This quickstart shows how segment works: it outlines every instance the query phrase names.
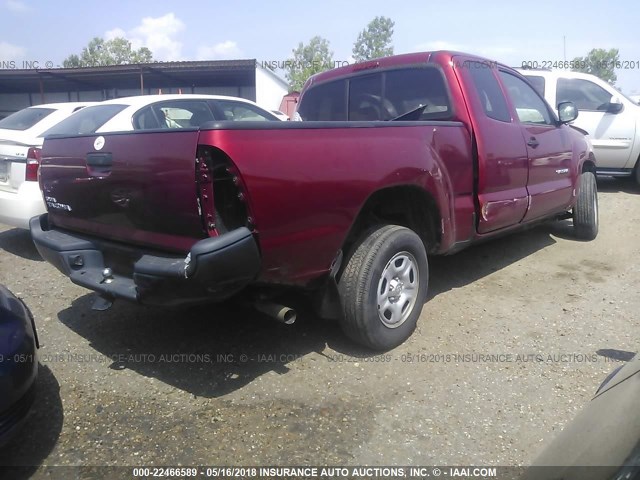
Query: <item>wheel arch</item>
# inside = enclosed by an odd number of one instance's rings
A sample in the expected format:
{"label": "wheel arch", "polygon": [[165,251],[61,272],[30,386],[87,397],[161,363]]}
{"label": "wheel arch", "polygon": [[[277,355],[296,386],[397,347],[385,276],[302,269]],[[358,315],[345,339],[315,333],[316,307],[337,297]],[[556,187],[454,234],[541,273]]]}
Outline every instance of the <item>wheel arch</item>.
{"label": "wheel arch", "polygon": [[342,309],[338,286],[341,277],[351,255],[361,242],[373,230],[385,224],[405,226],[418,234],[424,245],[427,254],[437,251],[443,239],[443,221],[435,198],[426,190],[418,186],[405,184],[382,188],[370,194],[355,218],[332,263],[330,273],[325,282],[315,295],[314,306],[317,314],[322,318],[338,319],[342,317]]}
{"label": "wheel arch", "polygon": [[596,160],[594,155],[591,151],[588,158],[583,162],[581,172],[588,172],[586,171],[592,172],[595,176],[596,172]]}
{"label": "wheel arch", "polygon": [[639,155],[633,168],[632,173],[632,178],[635,178],[636,182],[640,184],[640,155]]}
{"label": "wheel arch", "polygon": [[346,253],[350,251],[362,235],[372,227],[384,224],[392,224],[404,226],[416,232],[422,240],[428,253],[436,251],[442,239],[442,221],[438,205],[435,199],[430,193],[416,185],[401,185],[383,188],[372,193],[365,202],[356,217],[342,245],[342,252]]}

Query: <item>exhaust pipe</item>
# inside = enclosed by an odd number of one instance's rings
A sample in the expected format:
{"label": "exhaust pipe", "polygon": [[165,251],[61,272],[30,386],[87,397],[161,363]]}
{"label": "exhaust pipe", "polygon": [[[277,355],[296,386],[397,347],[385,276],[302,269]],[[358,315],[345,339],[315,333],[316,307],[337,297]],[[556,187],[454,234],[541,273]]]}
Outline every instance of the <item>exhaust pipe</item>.
{"label": "exhaust pipe", "polygon": [[282,323],[289,325],[293,324],[297,318],[297,314],[295,310],[286,306],[271,302],[266,302],[262,301],[254,303],[254,307],[259,311],[269,316]]}

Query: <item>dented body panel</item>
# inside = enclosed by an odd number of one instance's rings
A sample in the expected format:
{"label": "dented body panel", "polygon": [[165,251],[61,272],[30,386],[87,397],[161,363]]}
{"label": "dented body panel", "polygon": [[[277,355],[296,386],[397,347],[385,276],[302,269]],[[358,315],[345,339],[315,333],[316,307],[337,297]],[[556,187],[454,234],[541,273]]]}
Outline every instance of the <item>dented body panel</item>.
{"label": "dented body panel", "polygon": [[[445,251],[458,241],[470,238],[473,234],[473,168],[468,160],[471,155],[471,142],[462,124],[439,122],[405,125],[385,124],[347,127],[337,122],[330,125],[293,124],[294,128],[274,128],[267,130],[231,129],[222,124],[201,133],[201,143],[216,145],[232,159],[241,175],[248,194],[247,199],[263,254],[263,271],[260,280],[302,283],[327,272],[360,210],[370,196],[381,189],[404,185],[410,185],[431,192],[442,214],[445,235],[440,248]],[[350,143],[358,146],[359,155],[344,146]],[[368,159],[367,166],[363,169],[363,159]]]}

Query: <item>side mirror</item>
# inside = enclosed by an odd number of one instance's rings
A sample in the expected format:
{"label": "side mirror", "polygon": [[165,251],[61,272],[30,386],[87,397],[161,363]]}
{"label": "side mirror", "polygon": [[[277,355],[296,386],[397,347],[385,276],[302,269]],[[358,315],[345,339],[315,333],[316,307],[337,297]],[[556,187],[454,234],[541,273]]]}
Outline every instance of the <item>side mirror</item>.
{"label": "side mirror", "polygon": [[623,109],[624,106],[619,98],[614,96],[610,100],[609,104],[607,106],[606,112],[609,113],[615,114],[620,113]]}
{"label": "side mirror", "polygon": [[558,111],[559,119],[562,124],[566,124],[574,120],[578,117],[578,110],[574,103],[569,101],[565,101],[567,102],[562,102],[558,104]]}

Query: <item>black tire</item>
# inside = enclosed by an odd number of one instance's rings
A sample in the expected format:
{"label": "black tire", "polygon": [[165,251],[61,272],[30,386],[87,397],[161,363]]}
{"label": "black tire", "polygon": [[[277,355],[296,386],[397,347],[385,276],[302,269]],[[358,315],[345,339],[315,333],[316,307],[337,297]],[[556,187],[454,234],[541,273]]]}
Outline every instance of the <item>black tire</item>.
{"label": "black tire", "polygon": [[598,226],[599,222],[596,178],[593,172],[582,172],[579,181],[577,200],[573,210],[573,224],[576,237],[583,240],[591,240],[595,239],[598,233]]}
{"label": "black tire", "polygon": [[343,313],[340,323],[345,333],[354,341],[375,350],[388,350],[401,344],[413,333],[427,295],[428,279],[428,262],[425,247],[419,236],[410,229],[395,225],[385,225],[369,231],[351,254],[338,284]]}

